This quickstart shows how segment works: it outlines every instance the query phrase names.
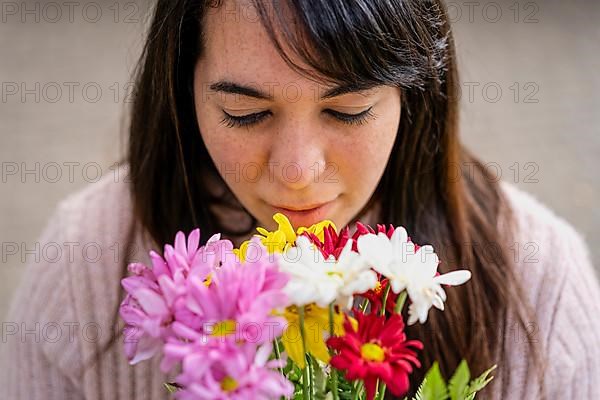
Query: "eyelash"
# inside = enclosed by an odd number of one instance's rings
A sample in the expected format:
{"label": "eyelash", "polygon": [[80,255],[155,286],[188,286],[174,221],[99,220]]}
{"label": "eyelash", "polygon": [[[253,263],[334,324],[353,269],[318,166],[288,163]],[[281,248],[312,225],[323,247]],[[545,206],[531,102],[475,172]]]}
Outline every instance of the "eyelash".
{"label": "eyelash", "polygon": [[[270,111],[265,111],[242,116],[234,116],[229,114],[223,110],[224,117],[220,122],[229,128],[238,127],[249,127],[263,121],[268,115]],[[350,114],[342,113],[332,110],[327,110],[328,113],[342,123],[349,125],[363,125],[370,119],[375,119],[377,116],[372,111],[372,107],[357,114]]]}

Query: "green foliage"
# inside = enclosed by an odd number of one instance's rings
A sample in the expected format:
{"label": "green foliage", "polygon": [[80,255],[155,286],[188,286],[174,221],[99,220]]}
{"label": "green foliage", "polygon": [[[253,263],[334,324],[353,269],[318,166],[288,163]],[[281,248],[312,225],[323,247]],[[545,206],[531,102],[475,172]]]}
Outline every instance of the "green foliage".
{"label": "green foliage", "polygon": [[283,373],[286,378],[294,385],[294,391],[292,397],[293,400],[300,400],[304,398],[302,392],[303,388],[302,383],[302,370],[298,366],[294,364],[290,358],[288,358],[286,364],[283,369]]}
{"label": "green foliage", "polygon": [[423,400],[446,400],[448,397],[448,390],[446,384],[443,377],[440,372],[438,363],[436,361],[427,373],[425,377],[425,383],[422,388],[422,392]]}
{"label": "green foliage", "polygon": [[466,391],[468,387],[470,378],[470,371],[466,361],[462,360],[457,369],[452,377],[449,382],[448,388],[450,399],[455,400],[464,400]]}
{"label": "green foliage", "polygon": [[476,393],[484,388],[494,377],[489,374],[498,366],[494,365],[487,370],[483,372],[480,376],[471,381],[468,387],[465,392],[465,400],[471,400],[475,399]]}
{"label": "green foliage", "polygon": [[346,380],[342,373],[338,373],[338,395],[340,400],[350,400],[354,399],[355,385],[354,383]]}
{"label": "green foliage", "polygon": [[317,360],[313,357],[309,356],[311,365],[311,370],[313,389],[313,399],[318,400],[325,400],[326,396],[327,387],[327,383],[328,379],[324,372],[322,367]]}
{"label": "green foliage", "polygon": [[[417,392],[414,398],[414,400],[424,400],[423,389],[426,383],[426,379],[425,378],[419,387]],[[407,398],[404,399],[407,400]]]}
{"label": "green foliage", "polygon": [[[477,393],[483,389],[494,377],[489,374],[496,368],[496,364],[474,379],[472,381],[467,363],[464,359],[459,365],[452,377],[450,379],[447,386],[436,361],[427,373],[416,394],[411,400],[474,400]],[[408,398],[403,399],[408,400]]]}

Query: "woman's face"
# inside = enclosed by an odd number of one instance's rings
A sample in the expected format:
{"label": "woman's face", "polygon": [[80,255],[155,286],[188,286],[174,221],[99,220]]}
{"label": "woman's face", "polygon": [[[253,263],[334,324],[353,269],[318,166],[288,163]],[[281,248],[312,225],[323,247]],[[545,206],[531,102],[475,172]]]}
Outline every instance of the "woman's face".
{"label": "woman's face", "polygon": [[[308,226],[322,219],[331,219],[340,228],[352,221],[370,199],[385,169],[397,132],[400,116],[400,89],[388,86],[379,86],[360,91],[322,85],[302,77],[288,66],[273,47],[264,29],[253,13],[226,2],[224,6],[206,16],[204,27],[206,52],[196,65],[194,81],[195,106],[201,135],[211,157],[223,179],[244,207],[267,229],[276,228],[271,216],[278,211],[286,214],[294,226]],[[235,14],[231,14],[233,7],[237,7]]]}

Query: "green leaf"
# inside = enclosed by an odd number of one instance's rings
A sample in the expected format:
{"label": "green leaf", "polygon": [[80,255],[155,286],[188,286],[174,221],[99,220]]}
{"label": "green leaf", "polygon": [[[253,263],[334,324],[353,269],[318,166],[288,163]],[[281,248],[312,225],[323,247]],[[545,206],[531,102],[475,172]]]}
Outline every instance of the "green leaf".
{"label": "green leaf", "polygon": [[475,398],[475,394],[484,388],[493,378],[493,376],[489,376],[492,371],[498,366],[494,365],[487,370],[483,372],[480,376],[471,381],[465,393],[466,397],[465,396],[466,400],[471,400]]}
{"label": "green leaf", "polygon": [[312,366],[311,370],[312,374],[312,381],[314,390],[314,394],[313,398],[317,400],[325,400],[326,394],[327,378],[321,366],[318,362],[314,357],[309,357]]}
{"label": "green leaf", "polygon": [[348,381],[344,376],[345,375],[338,370],[338,395],[340,400],[352,400],[354,397],[354,386],[353,382]]}
{"label": "green leaf", "polygon": [[448,392],[445,381],[440,372],[438,363],[436,361],[427,373],[423,382],[422,393],[422,400],[446,400],[448,397]]}
{"label": "green leaf", "polygon": [[[426,383],[427,379],[425,378],[419,387],[415,396],[413,399],[414,400],[424,400],[423,393],[423,389]],[[405,400],[408,400],[406,397]]]}
{"label": "green leaf", "polygon": [[465,400],[466,395],[466,391],[469,385],[470,378],[470,371],[467,364],[466,360],[463,359],[456,370],[454,374],[449,381],[448,387],[450,399],[453,400]]}

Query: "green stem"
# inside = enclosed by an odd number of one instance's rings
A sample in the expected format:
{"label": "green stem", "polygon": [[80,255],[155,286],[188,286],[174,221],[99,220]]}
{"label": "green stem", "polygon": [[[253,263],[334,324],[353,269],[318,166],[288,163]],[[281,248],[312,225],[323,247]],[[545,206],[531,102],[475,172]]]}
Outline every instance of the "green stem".
{"label": "green stem", "polygon": [[298,308],[299,320],[301,337],[302,341],[302,346],[305,359],[305,365],[302,371],[303,377],[302,381],[303,389],[303,398],[306,400],[310,400],[311,395],[308,384],[309,379],[308,374],[308,365],[306,361],[306,345],[305,341],[304,318],[304,306]]}
{"label": "green stem", "polygon": [[394,311],[398,314],[401,314],[403,307],[407,298],[407,293],[406,291],[402,291],[397,300]]}
{"label": "green stem", "polygon": [[388,282],[387,286],[386,286],[382,300],[382,305],[381,314],[382,316],[385,315],[386,307],[387,303],[387,299],[391,286],[390,282]]}
{"label": "green stem", "polygon": [[358,400],[362,397],[360,397],[363,391],[363,388],[364,386],[362,381],[358,381],[357,380],[358,384],[354,386],[354,393],[353,400]]}
{"label": "green stem", "polygon": [[386,385],[381,380],[380,382],[380,389],[378,389],[379,391],[377,398],[380,400],[384,400],[386,389]]}
{"label": "green stem", "polygon": [[[277,338],[275,338],[273,342],[274,342],[274,347],[275,355],[277,360],[281,360],[281,354]],[[284,376],[283,368],[281,367],[278,368],[278,369],[280,373]]]}
{"label": "green stem", "polygon": [[310,400],[310,392],[308,384],[309,378],[308,368],[309,367],[305,366],[302,371],[303,381],[303,396],[304,400]]}
{"label": "green stem", "polygon": [[[338,393],[338,383],[337,372],[332,366],[331,368],[332,389],[333,395],[333,400],[339,400]],[[334,303],[331,303],[329,307],[329,319],[330,337],[334,337]],[[333,355],[333,350],[330,349],[330,354]]]}
{"label": "green stem", "polygon": [[306,354],[306,358],[308,374],[309,378],[308,383],[309,389],[310,399],[313,399],[315,395],[315,391],[313,379],[314,374],[311,356],[308,354]]}
{"label": "green stem", "polygon": [[[398,297],[394,308],[394,312],[400,314],[407,298],[407,291],[402,291]],[[376,399],[380,400],[384,400],[386,391],[386,384],[382,381],[378,381],[377,386],[377,392]],[[384,296],[384,304],[386,304],[388,291],[391,285],[388,285],[386,292]],[[385,305],[384,308],[385,310]]]}
{"label": "green stem", "polygon": [[369,300],[367,299],[365,299],[360,306],[359,309],[362,313],[364,313],[369,303]]}

